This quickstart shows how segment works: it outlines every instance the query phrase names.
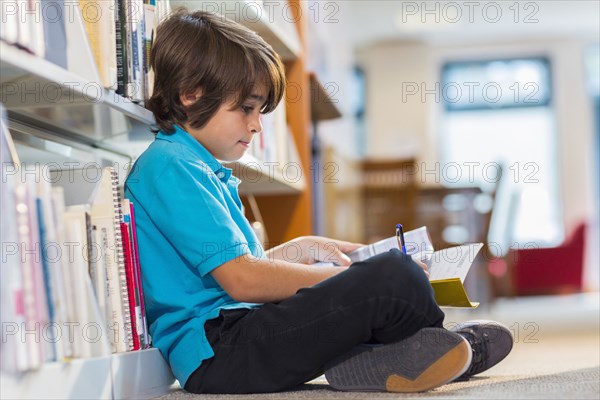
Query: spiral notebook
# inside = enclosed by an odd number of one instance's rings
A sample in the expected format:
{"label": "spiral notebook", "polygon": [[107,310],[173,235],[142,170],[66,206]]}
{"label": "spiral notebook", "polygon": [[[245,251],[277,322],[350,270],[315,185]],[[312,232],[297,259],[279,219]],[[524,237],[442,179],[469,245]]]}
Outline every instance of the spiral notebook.
{"label": "spiral notebook", "polygon": [[95,234],[92,240],[93,246],[99,250],[97,256],[89,260],[92,268],[90,272],[95,291],[99,295],[105,292],[106,299],[99,299],[99,303],[106,302],[106,322],[113,352],[125,352],[133,349],[133,337],[124,254],[122,245],[121,228],[122,212],[119,191],[118,173],[111,167],[107,167],[94,169],[89,167],[84,169],[75,169],[64,171],[53,171],[53,184],[64,187],[66,206],[88,204],[90,208],[91,223]]}

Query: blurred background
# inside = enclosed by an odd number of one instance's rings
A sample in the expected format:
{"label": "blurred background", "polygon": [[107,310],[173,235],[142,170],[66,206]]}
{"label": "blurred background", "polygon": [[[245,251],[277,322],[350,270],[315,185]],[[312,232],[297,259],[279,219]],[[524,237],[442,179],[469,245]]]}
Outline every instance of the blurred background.
{"label": "blurred background", "polygon": [[316,123],[313,150],[316,172],[333,163],[337,166],[333,179],[314,179],[315,216],[314,225],[319,234],[368,243],[392,235],[396,221],[411,229],[426,225],[436,249],[459,243],[484,241],[487,245],[469,276],[470,293],[481,300],[515,296],[577,293],[598,291],[599,127],[599,3],[595,1],[475,2],[340,1],[336,2],[311,2],[308,35],[308,66],[317,72],[342,118]]}

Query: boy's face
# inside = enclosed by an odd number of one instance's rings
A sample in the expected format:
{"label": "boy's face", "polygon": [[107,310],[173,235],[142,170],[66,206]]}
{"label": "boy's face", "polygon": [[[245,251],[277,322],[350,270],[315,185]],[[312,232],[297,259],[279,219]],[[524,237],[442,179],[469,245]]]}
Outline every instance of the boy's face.
{"label": "boy's face", "polygon": [[232,109],[233,102],[225,102],[203,128],[195,129],[186,124],[184,129],[197,140],[216,158],[222,161],[237,161],[248,151],[255,134],[262,132],[262,125],[260,117],[260,111],[266,99],[266,89],[256,88],[251,95],[240,107]]}

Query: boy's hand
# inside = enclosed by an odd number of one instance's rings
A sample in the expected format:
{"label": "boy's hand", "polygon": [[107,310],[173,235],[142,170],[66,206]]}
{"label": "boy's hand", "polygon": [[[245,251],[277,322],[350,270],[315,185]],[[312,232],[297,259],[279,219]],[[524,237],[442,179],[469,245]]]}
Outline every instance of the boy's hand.
{"label": "boy's hand", "polygon": [[292,240],[291,243],[299,244],[302,251],[302,258],[301,263],[309,264],[313,264],[320,261],[325,262],[332,262],[338,265],[345,266],[349,266],[352,262],[346,254],[358,249],[363,244],[354,243],[316,236],[305,236]]}
{"label": "boy's hand", "polygon": [[430,277],[430,275],[428,271],[428,266],[423,262],[419,260],[415,260],[413,259],[423,270],[428,278]]}
{"label": "boy's hand", "polygon": [[282,259],[289,262],[294,262],[304,264],[313,264],[320,261],[325,262],[332,262],[338,265],[345,266],[349,266],[352,262],[346,254],[351,252],[364,245],[343,241],[317,236],[304,236],[292,240],[271,250],[273,251],[272,256],[277,259]]}

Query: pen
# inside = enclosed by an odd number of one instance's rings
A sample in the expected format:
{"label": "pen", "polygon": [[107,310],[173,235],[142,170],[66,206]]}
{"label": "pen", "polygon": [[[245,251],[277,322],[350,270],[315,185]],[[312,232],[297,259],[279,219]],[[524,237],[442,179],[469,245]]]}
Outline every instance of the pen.
{"label": "pen", "polygon": [[401,224],[396,224],[396,235],[398,242],[398,244],[404,254],[407,254],[405,243],[403,228]]}

